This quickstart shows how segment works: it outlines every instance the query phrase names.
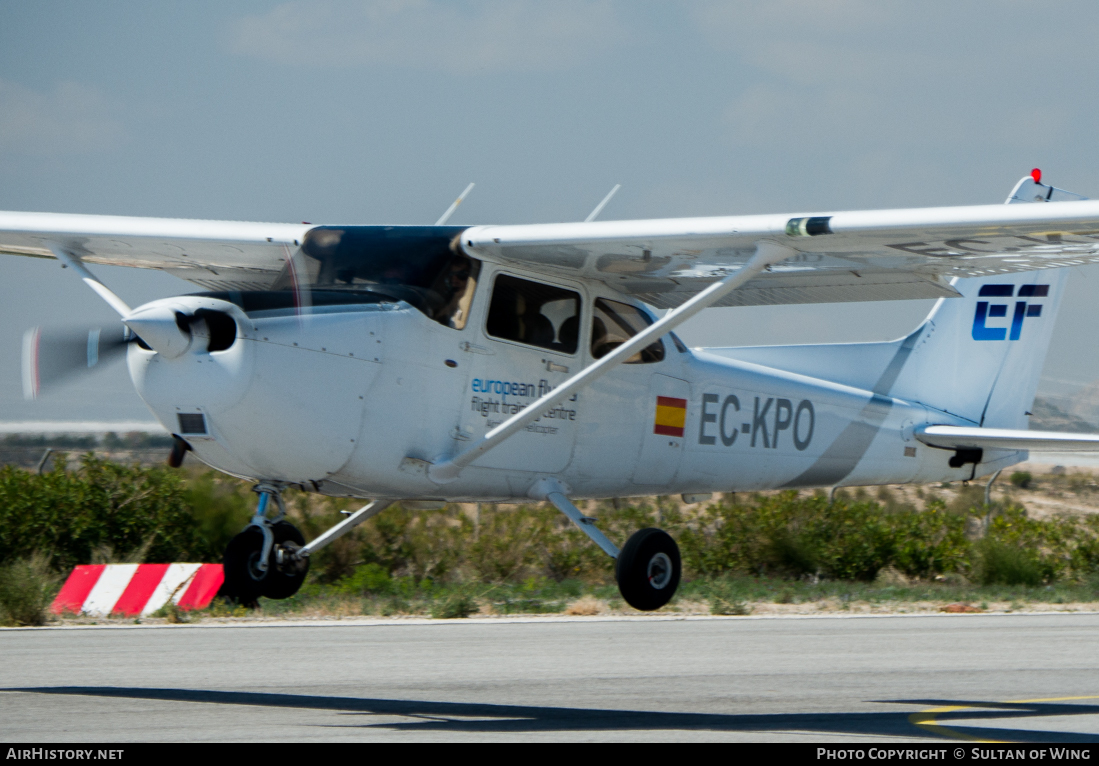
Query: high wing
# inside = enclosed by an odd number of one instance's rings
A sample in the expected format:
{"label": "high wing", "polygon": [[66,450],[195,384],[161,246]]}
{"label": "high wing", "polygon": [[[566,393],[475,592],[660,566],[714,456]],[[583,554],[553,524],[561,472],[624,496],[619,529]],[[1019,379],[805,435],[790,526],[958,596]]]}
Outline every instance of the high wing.
{"label": "high wing", "polygon": [[749,282],[717,305],[754,305],[926,298],[954,295],[949,279],[1099,262],[1099,201],[1067,201],[1044,204],[1007,205],[591,223],[475,227],[462,234],[466,252],[535,269],[596,279],[663,309],[674,307],[723,276],[742,267],[762,239],[789,247],[792,257]]}
{"label": "high wing", "polygon": [[994,449],[1069,452],[1099,452],[1099,435],[1021,430],[935,425],[916,429],[916,439],[929,446],[945,449]]}
{"label": "high wing", "polygon": [[261,290],[269,287],[312,226],[307,224],[280,224],[14,212],[0,212],[0,253],[53,259],[49,246],[57,244],[87,263],[161,269],[210,290]]}
{"label": "high wing", "polygon": [[950,279],[1099,263],[1099,203],[1024,178],[1008,202],[1037,200],[1042,203],[775,215],[471,227],[314,227],[308,224],[277,224],[0,212],[0,253],[51,257],[50,246],[60,246],[86,262],[162,269],[208,289],[267,289],[287,261],[310,236],[331,236],[342,228],[383,239],[404,229],[408,247],[461,233],[462,249],[470,255],[544,274],[597,280],[659,308],[675,308],[713,283],[741,269],[763,242],[783,247],[790,256],[723,298],[717,305],[765,305],[955,297]]}

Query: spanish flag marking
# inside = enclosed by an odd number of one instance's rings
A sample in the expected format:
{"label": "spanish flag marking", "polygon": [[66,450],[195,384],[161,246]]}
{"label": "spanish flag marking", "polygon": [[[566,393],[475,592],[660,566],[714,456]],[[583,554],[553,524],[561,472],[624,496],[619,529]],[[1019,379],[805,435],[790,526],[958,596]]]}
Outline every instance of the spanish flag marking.
{"label": "spanish flag marking", "polygon": [[661,396],[657,397],[654,431],[655,434],[684,438],[687,407],[687,400]]}

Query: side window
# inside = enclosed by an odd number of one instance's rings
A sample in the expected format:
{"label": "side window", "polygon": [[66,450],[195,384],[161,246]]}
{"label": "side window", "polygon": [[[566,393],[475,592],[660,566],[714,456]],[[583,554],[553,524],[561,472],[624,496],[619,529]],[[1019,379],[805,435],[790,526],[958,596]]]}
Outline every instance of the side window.
{"label": "side window", "polygon": [[[591,352],[594,358],[601,358],[651,324],[652,320],[645,312],[631,305],[600,298],[595,301],[593,314]],[[627,359],[626,364],[652,363],[662,361],[665,356],[665,349],[662,341],[659,340]]]}
{"label": "side window", "polygon": [[576,353],[579,341],[580,295],[572,291],[501,274],[496,277],[486,327],[488,334],[494,337],[570,354]]}

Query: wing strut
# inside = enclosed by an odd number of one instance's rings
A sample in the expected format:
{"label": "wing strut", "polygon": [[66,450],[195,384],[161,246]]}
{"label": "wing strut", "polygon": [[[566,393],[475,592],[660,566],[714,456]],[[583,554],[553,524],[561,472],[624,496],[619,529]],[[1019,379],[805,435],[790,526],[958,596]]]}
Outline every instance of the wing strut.
{"label": "wing strut", "polygon": [[56,258],[66,266],[72,269],[78,276],[122,317],[126,317],[132,313],[130,307],[89,271],[79,259],[56,244],[50,243],[49,248]]}
{"label": "wing strut", "polygon": [[772,241],[762,240],[757,242],[755,254],[742,268],[709,287],[600,359],[492,430],[466,450],[448,459],[441,459],[428,467],[428,477],[437,484],[445,484],[456,480],[463,469],[544,414],[546,410],[566,400],[604,375],[656,340],[747,282],[769,267],[795,254],[791,249]]}

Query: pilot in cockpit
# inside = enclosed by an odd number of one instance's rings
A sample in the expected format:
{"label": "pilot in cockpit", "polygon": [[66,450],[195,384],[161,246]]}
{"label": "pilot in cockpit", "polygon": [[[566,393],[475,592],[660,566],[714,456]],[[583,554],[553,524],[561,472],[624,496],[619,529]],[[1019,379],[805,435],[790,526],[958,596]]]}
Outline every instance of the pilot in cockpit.
{"label": "pilot in cockpit", "polygon": [[435,320],[455,329],[463,329],[467,320],[475,285],[474,265],[470,259],[464,256],[457,256],[448,265],[442,277],[439,291],[444,303],[435,313]]}

